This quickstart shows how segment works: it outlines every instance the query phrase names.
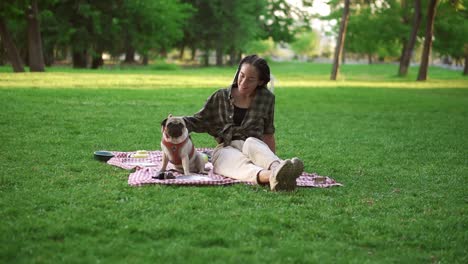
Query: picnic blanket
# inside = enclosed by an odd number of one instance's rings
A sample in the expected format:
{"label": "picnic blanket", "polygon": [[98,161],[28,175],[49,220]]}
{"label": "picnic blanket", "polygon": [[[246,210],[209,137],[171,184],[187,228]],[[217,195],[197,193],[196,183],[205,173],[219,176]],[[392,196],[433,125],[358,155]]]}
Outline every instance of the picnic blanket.
{"label": "picnic blanket", "polygon": [[[208,172],[207,174],[184,175],[178,172],[174,172],[175,179],[167,179],[161,180],[153,178],[157,176],[160,170],[162,163],[162,151],[148,151],[148,158],[135,158],[131,157],[137,152],[126,152],[112,151],[114,157],[107,161],[108,164],[125,169],[134,171],[129,175],[128,182],[129,186],[140,186],[150,184],[175,185],[225,185],[241,183],[253,185],[255,183],[233,179],[214,173],[212,164],[208,162],[205,168]],[[317,175],[316,173],[308,173],[304,172],[297,180],[297,186],[306,187],[315,187],[324,188],[343,185],[329,177]],[[205,148],[197,148],[196,150],[200,152],[211,153],[213,149]],[[173,165],[169,163],[167,169],[174,169]]]}

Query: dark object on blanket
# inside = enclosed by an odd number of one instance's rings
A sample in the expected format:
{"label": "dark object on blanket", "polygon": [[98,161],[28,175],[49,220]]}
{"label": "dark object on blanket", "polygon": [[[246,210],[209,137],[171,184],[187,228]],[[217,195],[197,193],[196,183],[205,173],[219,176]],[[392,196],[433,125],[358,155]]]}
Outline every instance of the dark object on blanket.
{"label": "dark object on blanket", "polygon": [[170,172],[167,171],[163,172],[159,172],[158,175],[152,177],[152,178],[161,180],[170,179],[175,179],[175,176]]}
{"label": "dark object on blanket", "polygon": [[112,153],[108,151],[95,151],[94,154],[94,158],[97,160],[101,161],[106,162],[113,157],[114,157],[113,153]]}

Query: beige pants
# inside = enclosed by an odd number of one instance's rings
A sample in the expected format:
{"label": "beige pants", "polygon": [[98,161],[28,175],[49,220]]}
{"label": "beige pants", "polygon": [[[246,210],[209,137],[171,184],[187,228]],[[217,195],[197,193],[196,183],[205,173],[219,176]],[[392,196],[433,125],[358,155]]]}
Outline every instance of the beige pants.
{"label": "beige pants", "polygon": [[272,162],[280,160],[270,149],[264,142],[256,138],[250,137],[245,140],[234,140],[229,146],[225,147],[221,143],[216,147],[213,153],[213,159],[212,161],[215,173],[228,177],[240,180],[253,182],[257,183],[257,176],[260,171],[269,168]]}

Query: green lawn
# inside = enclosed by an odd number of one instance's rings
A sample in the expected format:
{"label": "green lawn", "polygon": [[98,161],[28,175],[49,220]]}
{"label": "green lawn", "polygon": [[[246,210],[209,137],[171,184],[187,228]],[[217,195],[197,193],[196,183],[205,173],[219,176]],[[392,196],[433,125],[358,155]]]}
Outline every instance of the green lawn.
{"label": "green lawn", "polygon": [[[159,149],[160,132],[159,123],[168,114],[189,115],[200,109],[208,96],[219,87],[228,85],[234,74],[235,68],[178,69],[170,68],[165,70],[153,68],[92,70],[48,69],[47,73],[12,74],[8,68],[0,68],[0,163],[2,170],[0,181],[0,263],[271,263],[468,263],[468,79],[457,72],[431,67],[429,82],[415,82],[416,68],[411,68],[410,77],[402,79],[395,76],[397,65],[344,65],[340,82],[328,81],[331,65],[288,63],[272,63],[272,69],[277,79],[276,133],[278,154],[285,159],[296,155],[304,159],[306,171],[331,176],[345,186],[326,189],[301,188],[291,193],[271,193],[266,187],[239,185],[220,187],[184,187],[162,186],[130,187],[126,183],[129,172],[93,160],[93,151],[102,149],[129,151],[140,149]],[[193,134],[195,144],[200,147],[214,147],[214,140],[204,134]]]}

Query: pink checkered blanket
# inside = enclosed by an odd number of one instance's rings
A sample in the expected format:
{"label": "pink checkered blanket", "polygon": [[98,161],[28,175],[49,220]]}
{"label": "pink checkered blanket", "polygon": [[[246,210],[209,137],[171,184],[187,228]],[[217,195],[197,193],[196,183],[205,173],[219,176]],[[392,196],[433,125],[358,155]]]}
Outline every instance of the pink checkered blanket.
{"label": "pink checkered blanket", "polygon": [[[248,184],[255,184],[253,183],[234,179],[213,173],[212,164],[207,162],[206,169],[209,170],[207,174],[199,174],[187,176],[177,172],[174,172],[175,179],[169,179],[161,180],[153,178],[157,176],[160,170],[162,163],[162,151],[149,151],[148,158],[132,158],[132,155],[137,152],[123,152],[113,151],[114,157],[110,159],[107,163],[114,166],[129,170],[135,170],[129,175],[128,184],[132,186],[140,186],[148,184],[177,185],[226,185],[239,183]],[[335,186],[343,186],[331,178],[324,176],[320,176],[315,173],[308,173],[304,172],[297,180],[297,186],[306,187],[314,187],[325,188]],[[203,148],[197,148],[197,151],[204,152],[211,152],[213,149]],[[167,169],[175,169],[170,162]]]}

